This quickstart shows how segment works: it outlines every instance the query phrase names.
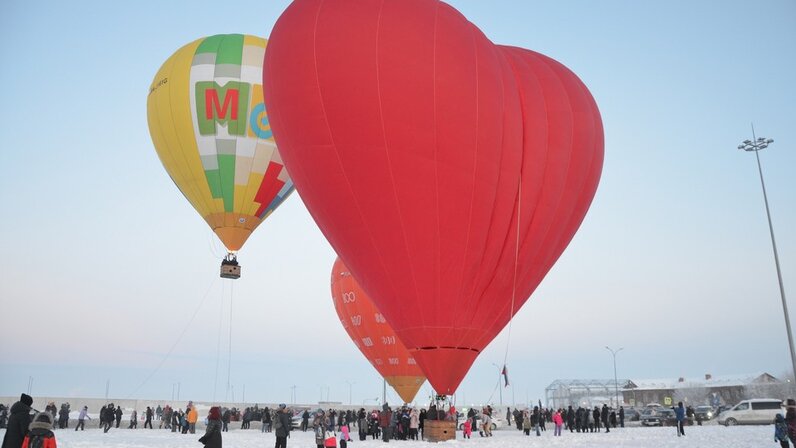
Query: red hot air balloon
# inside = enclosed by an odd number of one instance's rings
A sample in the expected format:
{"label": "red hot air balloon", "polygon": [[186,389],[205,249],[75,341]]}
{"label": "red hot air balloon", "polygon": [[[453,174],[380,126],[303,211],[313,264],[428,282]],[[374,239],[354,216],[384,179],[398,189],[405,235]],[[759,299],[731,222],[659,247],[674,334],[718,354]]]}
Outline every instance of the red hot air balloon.
{"label": "red hot air balloon", "polygon": [[532,51],[493,44],[455,9],[438,0],[295,0],[274,26],[264,64],[265,97],[273,131],[290,174],[316,223],[413,355],[438,393],[453,394],[480,351],[497,335],[540,283],[577,231],[595,194],[603,163],[603,131],[599,111],[590,93],[577,76],[555,60]]}
{"label": "red hot air balloon", "polygon": [[411,402],[426,379],[423,373],[413,357],[402,343],[382,314],[362,289],[341,260],[337,258],[332,268],[331,279],[332,297],[336,311],[345,330],[365,357],[394,389],[405,403]]}

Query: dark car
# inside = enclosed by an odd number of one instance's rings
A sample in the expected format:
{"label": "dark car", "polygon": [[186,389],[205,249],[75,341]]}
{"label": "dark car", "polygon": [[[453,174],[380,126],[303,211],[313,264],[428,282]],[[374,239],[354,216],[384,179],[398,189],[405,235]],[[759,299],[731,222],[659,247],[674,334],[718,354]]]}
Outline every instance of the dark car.
{"label": "dark car", "polygon": [[632,408],[626,408],[624,409],[625,417],[625,421],[639,421],[641,416],[641,414],[637,409],[630,407]]}
{"label": "dark car", "polygon": [[697,406],[695,409],[695,419],[704,421],[708,421],[716,417],[716,413],[713,408],[714,407],[708,406]]}

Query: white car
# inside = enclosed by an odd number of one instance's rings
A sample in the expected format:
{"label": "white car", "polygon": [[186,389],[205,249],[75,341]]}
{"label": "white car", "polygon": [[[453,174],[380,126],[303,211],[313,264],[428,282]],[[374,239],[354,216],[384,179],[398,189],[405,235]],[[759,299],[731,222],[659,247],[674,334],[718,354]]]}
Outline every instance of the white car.
{"label": "white car", "polygon": [[719,424],[727,426],[732,426],[742,424],[773,424],[776,415],[780,413],[785,414],[785,411],[782,400],[776,399],[748,399],[740,402],[730,409],[721,413],[718,419]]}

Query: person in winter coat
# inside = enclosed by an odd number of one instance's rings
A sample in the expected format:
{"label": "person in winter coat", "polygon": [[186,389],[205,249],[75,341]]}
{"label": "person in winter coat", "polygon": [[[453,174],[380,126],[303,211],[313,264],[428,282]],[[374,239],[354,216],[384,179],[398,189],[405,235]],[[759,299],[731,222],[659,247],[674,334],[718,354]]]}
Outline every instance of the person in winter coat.
{"label": "person in winter coat", "polygon": [[[189,408],[191,409],[187,412],[187,416],[186,418],[189,426],[189,430],[191,434],[195,434],[195,426],[198,419],[198,412],[195,407]],[[151,409],[147,407],[147,420],[150,421],[150,428],[151,426]]]}
{"label": "person in winter coat", "polygon": [[782,448],[789,448],[790,446],[788,435],[788,427],[782,414],[777,414],[775,418],[774,424],[775,428],[775,442],[779,442]]}
{"label": "person in winter coat", "polygon": [[553,416],[553,422],[555,426],[554,432],[554,436],[561,436],[561,431],[563,424],[563,418],[560,410],[561,409],[557,410]]}
{"label": "person in winter coat", "polygon": [[57,444],[54,434],[52,431],[53,425],[53,418],[51,413],[45,412],[37,414],[29,425],[29,433],[24,437],[21,448],[56,448]]}
{"label": "person in winter coat", "polygon": [[466,419],[463,425],[463,438],[469,439],[471,438],[472,430],[471,420],[470,419]]}
{"label": "person in winter coat", "polygon": [[531,425],[535,430],[537,436],[541,436],[540,429],[541,412],[538,406],[534,406],[530,417]]}
{"label": "person in winter coat", "polygon": [[319,408],[316,412],[312,423],[317,448],[323,448],[325,439],[326,428],[324,411]]}
{"label": "person in winter coat", "polygon": [[11,406],[7,427],[3,441],[2,448],[20,448],[26,435],[29,430],[29,426],[31,422],[31,418],[30,414],[33,401],[31,396],[22,393],[19,401]]}
{"label": "person in winter coat", "polygon": [[309,426],[309,420],[310,414],[308,410],[305,410],[302,415],[302,419],[300,427],[301,431],[306,432]]}
{"label": "person in winter coat", "polygon": [[796,400],[792,399],[787,399],[785,421],[787,425],[788,431],[788,436],[791,442],[796,446]]}
{"label": "person in winter coat", "polygon": [[601,414],[601,419],[602,423],[605,428],[606,432],[610,432],[609,415],[609,411],[607,405],[603,404],[602,410],[600,416]]}
{"label": "person in winter coat", "polygon": [[678,406],[674,409],[677,423],[678,431],[678,437],[685,435],[683,425],[686,418],[686,411],[682,402],[678,402]]}
{"label": "person in winter coat", "polygon": [[115,411],[115,428],[119,428],[121,420],[123,415],[123,410],[122,412],[121,406],[118,406]]}
{"label": "person in winter coat", "polygon": [[273,423],[276,437],[275,448],[287,448],[287,439],[291,430],[292,422],[291,414],[287,410],[285,404],[279,404],[278,408],[274,417]]}
{"label": "person in winter coat", "polygon": [[207,417],[208,424],[207,425],[205,434],[198,441],[203,444],[205,448],[222,448],[221,421],[221,414],[220,407],[215,406],[211,408]]}
{"label": "person in winter coat", "polygon": [[146,429],[148,425],[150,429],[153,429],[152,422],[154,412],[148,405],[145,411],[145,422],[143,428]]}
{"label": "person in winter coat", "polygon": [[134,409],[131,413],[130,418],[130,422],[128,428],[129,429],[137,429],[137,410]]}
{"label": "person in winter coat", "polygon": [[623,406],[620,406],[619,411],[619,419],[620,427],[624,429],[624,425],[625,415]]}
{"label": "person in winter coat", "polygon": [[[228,432],[228,425],[230,421],[231,414],[230,410],[225,408],[223,413],[222,416],[222,432]],[[266,407],[266,411],[267,413],[267,409]]]}
{"label": "person in winter coat", "polygon": [[112,402],[105,407],[104,413],[101,417],[103,422],[103,433],[107,433],[112,426],[115,416],[115,408]]}
{"label": "person in winter coat", "polygon": [[171,432],[177,432],[179,428],[180,424],[180,414],[181,410],[176,410],[178,411],[172,411],[171,424]]}
{"label": "person in winter coat", "polygon": [[392,416],[392,411],[389,407],[387,403],[385,403],[382,408],[379,418],[379,425],[381,429],[382,433],[382,442],[388,442],[391,438],[392,428],[391,430]]}
{"label": "person in winter coat", "polygon": [[417,409],[411,409],[409,416],[409,433],[408,435],[411,440],[418,440],[419,419],[419,415]]}
{"label": "person in winter coat", "polygon": [[88,415],[88,410],[87,406],[84,406],[83,409],[82,408],[78,417],[78,422],[75,428],[75,432],[79,428],[81,431],[84,430],[85,423],[85,419],[92,419]]}
{"label": "person in winter coat", "polygon": [[350,434],[349,429],[347,424],[345,424],[340,427],[340,438],[339,447],[342,448],[347,448],[347,442],[351,440],[350,438]]}

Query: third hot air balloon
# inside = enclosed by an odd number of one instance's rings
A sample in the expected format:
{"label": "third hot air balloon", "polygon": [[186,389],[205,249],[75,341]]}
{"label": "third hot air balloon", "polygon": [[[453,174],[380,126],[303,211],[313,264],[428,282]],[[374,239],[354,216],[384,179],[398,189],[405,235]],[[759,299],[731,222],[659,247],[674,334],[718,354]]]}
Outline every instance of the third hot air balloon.
{"label": "third hot air balloon", "polygon": [[419,389],[425,381],[425,377],[412,356],[397,336],[382,314],[363,290],[341,260],[337,258],[333,266],[331,276],[331,291],[335,309],[345,330],[362,353],[385,380],[398,394],[405,403],[412,402]]}

